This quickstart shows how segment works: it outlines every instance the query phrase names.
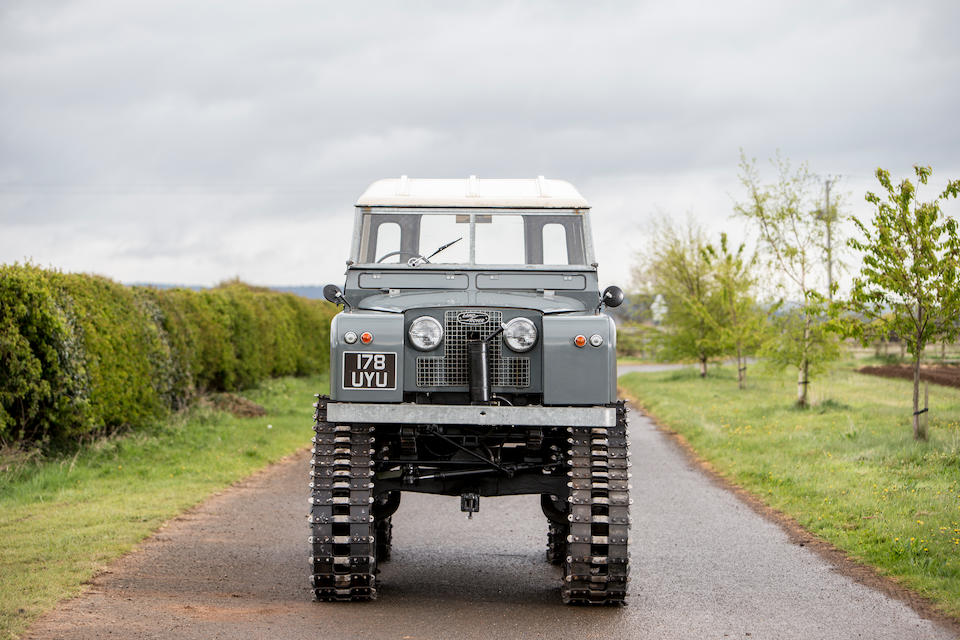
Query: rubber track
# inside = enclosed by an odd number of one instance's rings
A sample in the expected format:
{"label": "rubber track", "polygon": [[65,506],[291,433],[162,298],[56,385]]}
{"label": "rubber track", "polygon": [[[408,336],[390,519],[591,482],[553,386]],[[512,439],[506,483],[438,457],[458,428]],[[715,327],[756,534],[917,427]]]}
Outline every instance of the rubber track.
{"label": "rubber track", "polygon": [[361,601],[375,599],[377,594],[376,539],[375,525],[371,510],[373,498],[372,465],[373,428],[369,426],[336,425],[326,422],[326,398],[319,397],[315,419],[311,466],[311,509],[309,520],[312,534],[309,539],[312,550],[310,561],[312,567],[311,584],[318,601]]}
{"label": "rubber track", "polygon": [[570,604],[624,604],[629,576],[628,534],[629,526],[629,448],[627,434],[626,409],[622,401],[617,404],[617,425],[611,428],[569,427],[569,481],[570,525],[561,594],[564,602]]}

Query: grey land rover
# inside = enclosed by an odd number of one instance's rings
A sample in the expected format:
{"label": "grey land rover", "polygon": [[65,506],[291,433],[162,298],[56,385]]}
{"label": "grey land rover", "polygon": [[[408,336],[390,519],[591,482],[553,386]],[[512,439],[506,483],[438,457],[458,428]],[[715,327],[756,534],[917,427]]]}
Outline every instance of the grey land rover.
{"label": "grey land rover", "polygon": [[600,293],[589,223],[589,205],[569,182],[542,179],[409,179],[405,177],[375,181],[357,201],[353,239],[344,288],[327,284],[323,295],[344,309],[332,320],[330,396],[318,396],[310,473],[311,583],[317,600],[370,600],[377,596],[377,564],[390,558],[392,521],[404,491],[460,496],[461,511],[478,512],[480,497],[538,493],[548,523],[546,560],[562,566],[561,596],[567,604],[623,604],[628,583],[629,467],[626,408],[616,395],[616,331],[604,308],[621,304],[623,291],[612,286]]}

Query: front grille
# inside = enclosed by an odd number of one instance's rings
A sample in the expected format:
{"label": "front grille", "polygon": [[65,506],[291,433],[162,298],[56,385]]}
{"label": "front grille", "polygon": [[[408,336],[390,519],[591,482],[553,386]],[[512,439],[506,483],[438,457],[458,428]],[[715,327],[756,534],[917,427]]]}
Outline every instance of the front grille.
{"label": "front grille", "polygon": [[[468,370],[467,347],[468,332],[478,332],[480,339],[485,339],[500,328],[502,320],[502,311],[483,311],[489,317],[485,323],[478,325],[465,325],[458,322],[458,315],[468,310],[461,309],[444,311],[444,355],[440,357],[430,357],[422,356],[417,358],[417,376],[416,383],[418,387],[451,387],[468,385]],[[530,357],[502,357],[502,338],[498,336],[488,343],[488,357],[492,386],[525,388],[530,386]]]}

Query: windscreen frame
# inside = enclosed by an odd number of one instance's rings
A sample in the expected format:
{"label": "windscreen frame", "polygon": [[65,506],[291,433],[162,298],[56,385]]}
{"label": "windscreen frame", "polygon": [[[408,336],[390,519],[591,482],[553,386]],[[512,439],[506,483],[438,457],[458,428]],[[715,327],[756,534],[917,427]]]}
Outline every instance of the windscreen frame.
{"label": "windscreen frame", "polygon": [[[401,229],[400,250],[413,253],[418,251],[420,223],[423,215],[442,215],[471,216],[468,228],[469,258],[467,263],[451,263],[442,265],[448,267],[504,267],[551,268],[594,267],[595,260],[588,209],[445,207],[383,207],[357,206],[356,211],[353,244],[350,257],[352,264],[363,265],[392,266],[388,263],[376,264],[377,247],[375,238],[372,247],[371,232],[370,224],[376,219],[378,229],[381,224],[392,222],[399,224]],[[521,216],[523,221],[525,263],[476,263],[476,217],[506,215]],[[543,264],[543,227],[550,223],[562,225],[565,229],[568,264]],[[579,224],[568,224],[575,219]],[[539,232],[539,247],[536,240]]]}

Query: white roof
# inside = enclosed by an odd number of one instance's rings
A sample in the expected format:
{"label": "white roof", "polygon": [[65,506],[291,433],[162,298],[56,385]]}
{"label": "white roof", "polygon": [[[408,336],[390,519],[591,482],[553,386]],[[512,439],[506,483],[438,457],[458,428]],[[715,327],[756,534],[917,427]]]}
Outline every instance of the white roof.
{"label": "white roof", "polygon": [[371,184],[357,201],[357,206],[465,207],[544,208],[561,208],[584,209],[590,206],[572,184],[562,180],[546,179],[542,176],[532,179],[482,179],[472,176],[466,179],[454,179],[410,178],[403,176],[399,178],[381,179]]}

